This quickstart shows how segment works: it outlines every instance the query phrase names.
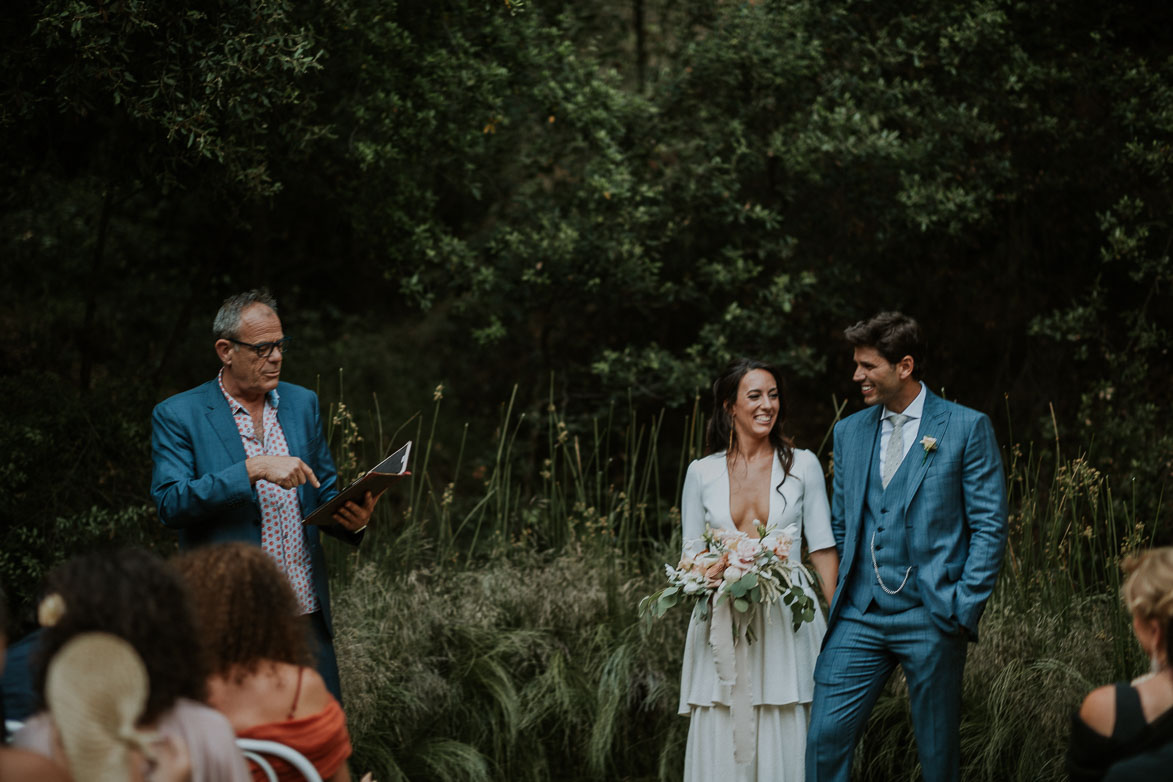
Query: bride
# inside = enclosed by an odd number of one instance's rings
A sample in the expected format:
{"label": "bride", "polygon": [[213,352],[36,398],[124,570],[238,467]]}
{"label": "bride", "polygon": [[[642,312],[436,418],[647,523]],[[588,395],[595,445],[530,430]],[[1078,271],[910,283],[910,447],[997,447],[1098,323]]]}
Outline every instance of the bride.
{"label": "bride", "polygon": [[[679,713],[690,717],[683,778],[688,782],[727,780],[731,782],[802,782],[804,775],[804,755],[815,660],[827,626],[821,612],[793,632],[790,609],[780,599],[770,606],[760,605],[750,621],[750,643],[739,637],[734,661],[735,679],[720,675],[709,633],[713,618],[690,620],[684,655]],[[838,558],[831,528],[824,476],[818,459],[809,451],[795,449],[783,432],[786,411],[780,372],[763,362],[740,358],[730,363],[713,385],[714,411],[706,433],[709,455],[689,464],[681,504],[684,555],[703,550],[705,527],[736,529],[755,536],[757,521],[792,540],[790,561],[798,563],[803,537],[829,604],[837,578]],[[813,600],[814,588],[800,574],[796,581]]]}

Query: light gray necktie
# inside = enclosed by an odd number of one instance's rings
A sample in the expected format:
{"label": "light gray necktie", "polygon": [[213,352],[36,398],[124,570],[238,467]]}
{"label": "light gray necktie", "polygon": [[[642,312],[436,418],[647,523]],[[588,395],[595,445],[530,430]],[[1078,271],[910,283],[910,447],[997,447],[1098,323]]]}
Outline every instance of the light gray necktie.
{"label": "light gray necktie", "polygon": [[889,417],[893,425],[893,429],[888,442],[882,466],[882,486],[886,489],[892,478],[899,467],[904,455],[903,438],[903,427],[910,417],[903,414],[894,414]]}

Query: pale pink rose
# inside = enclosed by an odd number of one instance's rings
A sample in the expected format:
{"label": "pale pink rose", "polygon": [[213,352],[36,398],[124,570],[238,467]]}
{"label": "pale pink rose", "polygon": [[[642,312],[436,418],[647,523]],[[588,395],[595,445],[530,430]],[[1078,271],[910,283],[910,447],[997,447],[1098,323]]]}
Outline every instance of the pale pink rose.
{"label": "pale pink rose", "polygon": [[704,575],[708,586],[714,587],[722,580],[724,572],[728,565],[728,554],[722,554],[716,561],[707,568]]}
{"label": "pale pink rose", "polygon": [[792,544],[792,539],[788,536],[781,536],[774,548],[774,552],[779,559],[788,559]]}
{"label": "pale pink rose", "polygon": [[717,540],[726,548],[731,549],[735,549],[740,541],[746,537],[745,534],[737,530],[732,530],[722,529],[718,531]]}
{"label": "pale pink rose", "polygon": [[692,572],[696,573],[703,576],[712,565],[719,561],[720,555],[707,550],[695,556],[692,568]]}
{"label": "pale pink rose", "polygon": [[738,543],[735,553],[736,559],[740,562],[748,564],[752,564],[759,555],[761,551],[761,547],[758,541],[749,538],[745,538]]}
{"label": "pale pink rose", "polygon": [[730,565],[724,572],[723,576],[725,581],[730,582],[737,581],[745,575],[745,570],[736,566]]}

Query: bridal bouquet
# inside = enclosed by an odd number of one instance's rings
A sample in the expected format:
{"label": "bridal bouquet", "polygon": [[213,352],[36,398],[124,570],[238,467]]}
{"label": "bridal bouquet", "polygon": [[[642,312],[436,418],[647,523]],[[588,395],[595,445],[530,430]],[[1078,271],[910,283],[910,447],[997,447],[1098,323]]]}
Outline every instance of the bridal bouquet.
{"label": "bridal bouquet", "polygon": [[810,574],[802,564],[790,564],[788,557],[793,541],[789,535],[778,533],[755,521],[756,535],[734,530],[707,528],[703,537],[705,548],[698,553],[685,555],[676,567],[665,564],[668,586],[642,599],[639,606],[640,614],[658,618],[677,604],[692,602],[694,613],[701,619],[708,619],[711,610],[730,600],[734,611],[748,622],[758,603],[767,603],[767,610],[779,596],[791,609],[794,631],[803,623],[813,621],[815,614],[815,602],[794,580],[795,573],[801,572],[811,582]]}

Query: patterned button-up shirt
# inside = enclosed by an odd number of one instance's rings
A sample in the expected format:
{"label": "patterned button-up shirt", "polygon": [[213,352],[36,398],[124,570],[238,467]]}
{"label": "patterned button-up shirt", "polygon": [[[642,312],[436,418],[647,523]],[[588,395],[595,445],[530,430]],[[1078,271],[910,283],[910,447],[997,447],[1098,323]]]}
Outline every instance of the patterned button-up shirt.
{"label": "patterned button-up shirt", "polygon": [[[310,553],[305,542],[300,505],[296,488],[286,489],[263,479],[257,481],[254,487],[260,508],[261,520],[261,546],[276,562],[289,579],[304,614],[319,610],[318,598],[313,585]],[[254,430],[252,419],[246,408],[227,391],[224,385],[221,371],[218,379],[220,388],[232,412],[247,458],[264,455],[289,456],[288,445],[278,419],[279,394],[275,389],[267,394],[263,410],[263,430],[258,437]]]}

